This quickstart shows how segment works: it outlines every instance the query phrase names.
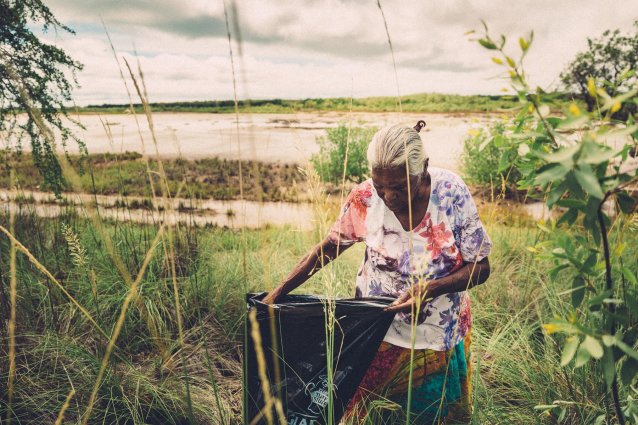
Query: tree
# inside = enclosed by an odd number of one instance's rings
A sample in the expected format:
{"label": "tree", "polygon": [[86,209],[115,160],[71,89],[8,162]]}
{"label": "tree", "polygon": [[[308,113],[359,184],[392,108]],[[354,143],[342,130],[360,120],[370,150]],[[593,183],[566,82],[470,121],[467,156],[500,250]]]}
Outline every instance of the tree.
{"label": "tree", "polygon": [[[588,111],[592,111],[596,105],[596,97],[588,80],[592,78],[602,83],[606,92],[613,97],[632,88],[638,80],[635,72],[638,62],[638,20],[633,24],[636,28],[636,33],[624,35],[618,30],[607,30],[597,39],[587,39],[588,51],[578,53],[575,58],[561,75],[561,81],[568,90],[574,90],[582,96],[587,105]],[[617,114],[617,118],[624,118],[636,112],[636,105],[629,103]]]}
{"label": "tree", "polygon": [[0,0],[0,133],[5,140],[9,138],[15,140],[17,151],[21,150],[23,139],[30,139],[33,160],[44,179],[45,185],[57,194],[63,189],[64,181],[60,165],[57,158],[54,139],[42,124],[59,134],[62,145],[66,147],[68,140],[72,139],[79,144],[82,151],[86,152],[85,146],[65,125],[63,118],[80,125],[69,117],[65,104],[71,101],[71,90],[77,83],[75,72],[82,69],[82,65],[70,57],[60,48],[42,41],[34,34],[33,29],[39,27],[44,33],[50,29],[59,30],[74,34],[73,30],[58,21],[48,7],[39,0]]}

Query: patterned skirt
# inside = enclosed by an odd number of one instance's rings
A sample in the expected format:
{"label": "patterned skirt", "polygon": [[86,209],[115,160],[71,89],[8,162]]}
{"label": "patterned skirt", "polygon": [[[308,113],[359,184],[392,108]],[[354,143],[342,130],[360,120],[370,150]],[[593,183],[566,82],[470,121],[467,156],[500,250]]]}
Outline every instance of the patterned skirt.
{"label": "patterned skirt", "polygon": [[[414,360],[412,366],[411,423],[416,425],[445,424],[463,424],[469,422],[471,415],[471,337],[469,329],[464,339],[448,351],[414,350]],[[347,409],[344,424],[386,424],[405,423],[407,410],[411,350],[383,342],[360,384]]]}

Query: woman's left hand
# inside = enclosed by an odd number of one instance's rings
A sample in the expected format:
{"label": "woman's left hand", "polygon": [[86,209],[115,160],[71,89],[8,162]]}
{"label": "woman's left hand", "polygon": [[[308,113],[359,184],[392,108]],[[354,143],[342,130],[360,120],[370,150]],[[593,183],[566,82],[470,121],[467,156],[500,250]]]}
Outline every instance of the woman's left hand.
{"label": "woman's left hand", "polygon": [[[419,310],[423,311],[424,306],[432,297],[428,295],[428,283],[424,284],[417,284],[410,288],[385,309],[385,311],[392,312],[410,312],[418,306]],[[420,306],[416,304],[420,302]]]}

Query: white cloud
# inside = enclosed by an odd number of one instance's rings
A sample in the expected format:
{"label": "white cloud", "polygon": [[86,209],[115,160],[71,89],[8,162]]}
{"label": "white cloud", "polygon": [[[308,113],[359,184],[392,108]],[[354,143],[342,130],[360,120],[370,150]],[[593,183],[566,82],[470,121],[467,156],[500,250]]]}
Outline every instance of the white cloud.
{"label": "white cloud", "polygon": [[[596,37],[606,29],[617,27],[627,32],[638,15],[638,2],[628,0],[615,2],[613,7],[596,0],[523,0],[515,2],[504,0],[463,0],[411,2],[392,0],[382,2],[394,48],[402,94],[419,92],[498,93],[504,83],[495,77],[499,70],[488,60],[491,55],[463,34],[470,29],[481,29],[480,18],[488,22],[492,35],[505,34],[511,41],[513,53],[518,52],[517,38],[535,30],[535,42],[525,63],[533,82],[545,86],[557,83],[557,76],[576,52],[586,48],[586,37]],[[232,84],[222,1],[118,0],[50,0],[50,6],[59,19],[77,29],[77,36],[49,34],[71,55],[85,64],[85,70],[77,75],[82,87],[75,92],[77,104],[127,101],[124,89],[100,23],[100,17],[104,19],[118,52],[133,60],[133,44],[139,55],[152,101],[232,98]],[[374,1],[245,0],[237,2],[238,20],[243,41],[242,48],[244,71],[239,95],[257,98],[295,98],[351,95],[353,83],[355,96],[396,95],[395,78],[381,15]]]}

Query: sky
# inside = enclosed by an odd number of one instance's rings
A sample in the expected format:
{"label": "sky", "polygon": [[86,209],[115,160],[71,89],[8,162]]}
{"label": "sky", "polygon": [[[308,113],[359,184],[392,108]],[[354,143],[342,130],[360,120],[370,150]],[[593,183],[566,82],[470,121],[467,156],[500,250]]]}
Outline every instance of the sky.
{"label": "sky", "polygon": [[[619,29],[624,32],[634,31],[633,22],[638,19],[638,0],[460,0],[380,1],[393,47],[396,74],[383,20],[376,0],[225,0],[230,25],[238,98],[282,98],[394,96],[416,93],[499,94],[507,87],[500,68],[490,60],[494,53],[481,48],[475,40],[483,30],[481,19],[486,22],[493,36],[505,35],[508,41],[506,45],[514,58],[519,56],[518,38],[534,31],[534,41],[524,63],[532,84],[551,90],[559,87],[559,76],[576,53],[586,49],[588,37],[597,37],[607,29]],[[128,102],[128,97],[102,23],[106,26],[120,62],[124,57],[134,66],[138,60],[143,72],[150,102],[233,99],[233,72],[230,59],[223,0],[43,0],[59,20],[75,30],[75,36],[58,30],[41,35],[48,41],[61,47],[85,66],[77,75],[80,87],[73,90],[76,105]],[[475,29],[477,34],[466,34]]]}

